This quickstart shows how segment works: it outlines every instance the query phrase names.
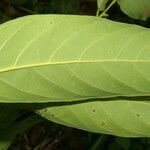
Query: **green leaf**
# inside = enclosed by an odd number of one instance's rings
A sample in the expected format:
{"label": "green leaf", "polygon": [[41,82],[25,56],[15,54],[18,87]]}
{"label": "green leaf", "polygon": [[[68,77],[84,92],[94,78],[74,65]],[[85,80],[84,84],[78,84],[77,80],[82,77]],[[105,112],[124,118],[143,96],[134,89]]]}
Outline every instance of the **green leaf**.
{"label": "green leaf", "polygon": [[118,2],[122,11],[126,14],[132,18],[137,19],[145,20],[150,17],[150,1],[148,0],[135,0],[137,1],[133,0],[118,0]]}
{"label": "green leaf", "polygon": [[150,48],[150,33],[149,29],[133,25],[118,23],[95,17],[89,17],[49,15],[39,15],[26,17],[9,22],[0,26],[0,102],[11,102],[15,103],[20,102],[24,103],[31,102],[60,102],[77,101],[94,98],[108,98],[122,96],[128,97],[145,96],[149,96],[150,92],[150,72],[149,68]]}
{"label": "green leaf", "polygon": [[[45,103],[46,110],[39,110],[39,114],[46,118],[66,125],[75,127],[90,131],[111,134],[121,136],[141,137],[143,136],[150,137],[150,120],[149,116],[150,112],[149,100],[150,92],[150,72],[149,68],[150,62],[150,30],[139,26],[120,23],[94,17],[84,16],[56,15],[34,15],[11,21],[0,26],[0,103],[41,103]],[[57,117],[51,115],[52,109]]]}
{"label": "green leaf", "polygon": [[150,110],[150,103],[145,101],[132,101],[121,99],[108,101],[99,99],[94,101],[88,102],[69,104],[63,104],[65,105],[47,107],[37,111],[38,114],[47,119],[65,125],[97,133],[102,133],[114,135],[124,137],[150,137],[150,116],[149,118]]}
{"label": "green leaf", "polygon": [[97,0],[97,6],[99,10],[104,10],[106,6],[106,5],[109,0]]}

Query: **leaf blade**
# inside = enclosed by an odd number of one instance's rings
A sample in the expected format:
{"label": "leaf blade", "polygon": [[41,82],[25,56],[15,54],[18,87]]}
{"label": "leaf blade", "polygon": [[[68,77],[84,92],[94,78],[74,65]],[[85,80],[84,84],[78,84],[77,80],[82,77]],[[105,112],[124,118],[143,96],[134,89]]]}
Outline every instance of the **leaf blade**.
{"label": "leaf blade", "polygon": [[[2,93],[0,93],[1,97],[11,99],[7,102],[23,102],[25,98],[27,102],[32,102],[71,101],[86,99],[111,97],[118,96],[149,96],[149,78],[142,75],[140,74],[149,74],[149,70],[140,70],[149,64],[149,54],[147,50],[149,47],[149,39],[150,33],[148,29],[136,26],[118,23],[94,17],[65,16],[49,15],[43,16],[31,16],[19,19],[3,25],[6,29],[2,27],[1,37],[7,29],[8,34],[3,37],[4,39],[1,45],[1,59],[0,68],[1,88]],[[24,41],[20,42],[18,40],[22,34]],[[123,74],[127,77],[122,79],[119,74]],[[11,31],[12,27],[16,27],[17,31]],[[66,75],[58,76],[61,71]],[[9,94],[4,92],[4,87],[6,88]],[[124,72],[121,68],[123,67],[127,68]],[[140,78],[138,82],[134,76]],[[110,84],[111,85],[117,88],[113,88],[109,87]],[[129,76],[127,72],[131,73],[132,77]],[[133,43],[139,43],[138,47]],[[41,17],[43,21],[38,21]],[[13,48],[13,54],[10,52]],[[137,67],[141,73],[137,71]],[[37,86],[29,86],[32,84]],[[119,90],[121,85],[122,90]],[[96,76],[93,74],[98,73]],[[132,83],[129,82],[133,79]],[[118,44],[118,39],[120,43]],[[115,69],[119,67],[120,69]]]}

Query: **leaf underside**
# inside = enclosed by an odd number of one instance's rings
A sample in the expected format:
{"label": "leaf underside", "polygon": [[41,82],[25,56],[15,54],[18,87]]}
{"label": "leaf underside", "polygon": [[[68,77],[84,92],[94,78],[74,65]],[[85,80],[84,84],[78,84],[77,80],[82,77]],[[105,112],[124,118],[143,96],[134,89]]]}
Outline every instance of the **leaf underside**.
{"label": "leaf underside", "polygon": [[95,17],[84,16],[54,15],[34,15],[8,22],[0,26],[0,103],[45,103],[46,108],[37,110],[36,112],[47,119],[70,126],[94,132],[111,134],[120,136],[139,137],[150,136],[150,108],[149,104],[150,88],[150,33],[149,29],[134,25],[119,23]]}

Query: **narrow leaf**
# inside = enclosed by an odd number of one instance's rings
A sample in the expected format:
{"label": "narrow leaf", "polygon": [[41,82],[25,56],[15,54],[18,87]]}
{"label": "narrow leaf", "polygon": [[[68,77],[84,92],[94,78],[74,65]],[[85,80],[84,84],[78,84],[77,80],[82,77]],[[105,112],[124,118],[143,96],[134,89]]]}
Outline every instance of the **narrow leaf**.
{"label": "narrow leaf", "polygon": [[112,101],[105,101],[98,100],[89,102],[72,104],[68,104],[64,105],[47,107],[37,111],[38,114],[47,119],[64,125],[93,132],[98,133],[102,133],[114,135],[124,137],[150,137],[150,116],[149,118],[150,110],[150,105],[149,101],[137,101],[131,101],[123,99],[113,100],[112,98]]}

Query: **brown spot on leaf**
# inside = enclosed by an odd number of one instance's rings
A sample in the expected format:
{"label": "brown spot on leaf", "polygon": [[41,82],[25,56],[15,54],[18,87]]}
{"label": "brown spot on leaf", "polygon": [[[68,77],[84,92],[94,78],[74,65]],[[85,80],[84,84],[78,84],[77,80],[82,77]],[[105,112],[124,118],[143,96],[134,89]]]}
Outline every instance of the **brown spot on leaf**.
{"label": "brown spot on leaf", "polygon": [[52,114],[50,115],[53,117],[56,115]]}
{"label": "brown spot on leaf", "polygon": [[101,122],[101,126],[103,127],[107,124],[104,122],[105,121]]}
{"label": "brown spot on leaf", "polygon": [[150,14],[150,8],[148,8],[144,10],[144,15],[148,16],[149,18]]}
{"label": "brown spot on leaf", "polygon": [[43,111],[46,113],[47,113],[48,109],[46,107]]}
{"label": "brown spot on leaf", "polygon": [[93,109],[92,112],[96,112],[96,109]]}
{"label": "brown spot on leaf", "polygon": [[140,117],[140,114],[136,114],[137,117]]}

